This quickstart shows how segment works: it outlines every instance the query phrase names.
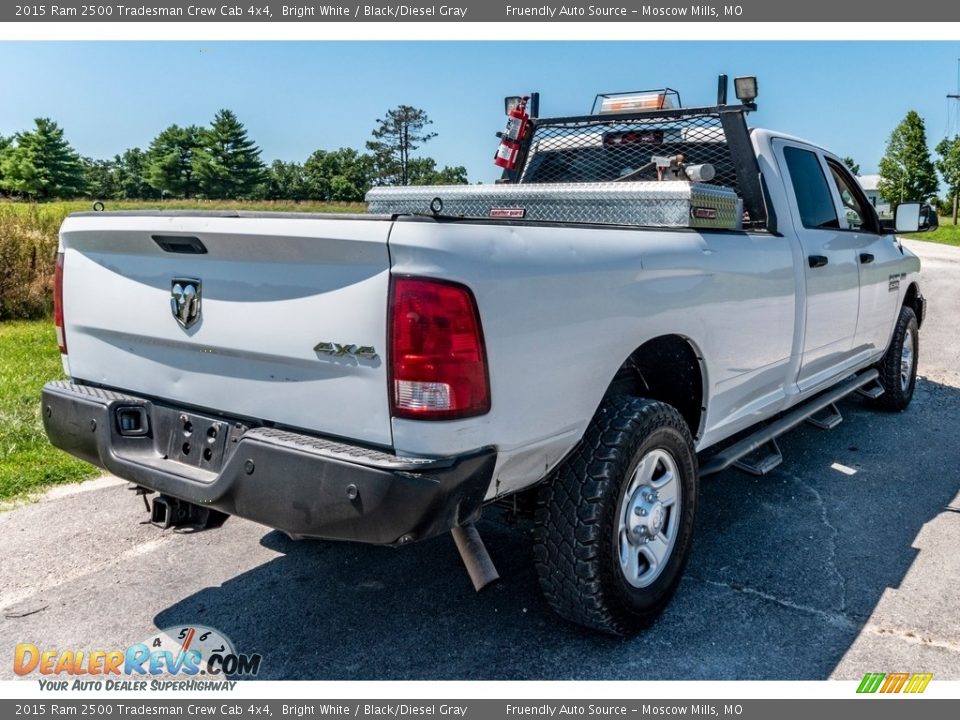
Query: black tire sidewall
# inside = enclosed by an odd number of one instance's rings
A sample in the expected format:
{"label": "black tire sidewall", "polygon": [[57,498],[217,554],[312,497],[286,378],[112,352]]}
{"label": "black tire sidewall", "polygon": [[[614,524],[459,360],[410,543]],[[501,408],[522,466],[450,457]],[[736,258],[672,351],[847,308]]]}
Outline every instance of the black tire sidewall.
{"label": "black tire sidewall", "polygon": [[[698,488],[696,459],[691,441],[675,428],[663,425],[645,436],[637,435],[631,446],[632,451],[625,452],[617,483],[611,483],[610,496],[605,508],[603,531],[608,540],[601,561],[601,571],[611,595],[607,600],[625,615],[635,615],[640,622],[648,621],[651,614],[659,612],[669,601],[678,584],[686,564],[693,535]],[[619,519],[622,506],[626,500],[623,493],[642,457],[656,448],[664,450],[672,456],[678,469],[681,493],[679,533],[664,570],[650,585],[640,588],[631,585],[624,576],[619,563]]]}
{"label": "black tire sidewall", "polygon": [[[910,381],[906,389],[901,388],[900,392],[904,400],[908,403],[912,397],[916,384],[919,356],[919,329],[917,320],[915,314],[911,311],[909,319],[906,325],[905,332],[912,336],[913,346],[913,357]],[[906,337],[905,334],[899,338],[900,352],[897,353],[899,356]]]}
{"label": "black tire sidewall", "polygon": [[[917,373],[919,361],[919,326],[916,314],[911,307],[903,306],[901,310],[890,344],[878,368],[881,374],[881,384],[884,388],[884,394],[879,397],[874,405],[883,409],[901,411],[907,407],[911,401],[916,385]],[[900,384],[900,362],[903,345],[908,333],[913,339],[913,361],[910,382],[905,390]]]}

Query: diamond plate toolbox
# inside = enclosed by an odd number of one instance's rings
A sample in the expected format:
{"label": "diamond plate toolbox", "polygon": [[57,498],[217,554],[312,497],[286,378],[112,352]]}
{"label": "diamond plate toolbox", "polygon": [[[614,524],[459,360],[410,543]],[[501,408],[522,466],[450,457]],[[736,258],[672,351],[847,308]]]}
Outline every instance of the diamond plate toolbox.
{"label": "diamond plate toolbox", "polygon": [[743,203],[732,188],[680,181],[641,182],[619,182],[467,186],[380,187],[371,189],[366,196],[369,213],[396,215],[416,214],[479,218],[516,219],[563,222],[686,228],[738,230],[742,228]]}

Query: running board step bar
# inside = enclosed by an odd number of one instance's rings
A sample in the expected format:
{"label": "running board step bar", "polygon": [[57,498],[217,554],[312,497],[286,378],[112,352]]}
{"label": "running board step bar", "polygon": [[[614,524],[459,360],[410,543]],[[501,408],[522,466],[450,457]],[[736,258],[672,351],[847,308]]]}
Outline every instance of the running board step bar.
{"label": "running board step bar", "polygon": [[874,382],[859,388],[857,392],[863,396],[872,399],[877,399],[885,392],[879,381],[874,381]]}
{"label": "running board step bar", "polygon": [[[719,473],[761,448],[809,418],[829,407],[844,397],[876,381],[879,374],[876,369],[870,369],[828,390],[815,398],[785,414],[773,422],[711,457],[701,468],[700,473],[701,477]],[[755,469],[767,468],[763,472],[768,472],[779,463],[769,466],[775,456],[771,449],[759,462],[752,463],[748,461],[744,464]]]}
{"label": "running board step bar", "polygon": [[821,429],[827,430],[831,430],[842,422],[843,418],[835,403],[831,403],[822,413],[817,413],[805,419],[810,424]]}
{"label": "running board step bar", "polygon": [[761,476],[765,475],[780,465],[783,460],[783,456],[775,439],[770,439],[763,447],[735,461],[733,467],[756,476]]}

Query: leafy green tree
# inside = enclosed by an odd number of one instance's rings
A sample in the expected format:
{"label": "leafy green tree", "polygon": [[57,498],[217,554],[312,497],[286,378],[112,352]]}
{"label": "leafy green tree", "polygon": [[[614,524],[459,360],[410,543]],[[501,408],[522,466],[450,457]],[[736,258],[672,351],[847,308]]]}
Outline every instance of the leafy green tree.
{"label": "leafy green tree", "polygon": [[97,199],[112,199],[121,197],[118,181],[116,164],[111,160],[95,160],[91,158],[83,158],[87,195]]}
{"label": "leafy green tree", "polygon": [[147,184],[162,196],[181,198],[189,198],[196,194],[197,184],[194,168],[195,156],[200,145],[201,128],[195,126],[181,127],[175,124],[163,130],[151,143],[145,155],[145,165],[144,178]]}
{"label": "leafy green tree", "polygon": [[948,188],[948,197],[952,199],[952,215],[955,226],[958,220],[958,204],[960,204],[960,135],[956,135],[952,139],[944,138],[935,148],[938,158],[936,162],[936,166]]}
{"label": "leafy green tree", "polygon": [[914,200],[926,200],[937,191],[938,183],[934,166],[928,148],[924,122],[917,112],[911,110],[894,130],[889,138],[885,154],[880,163],[880,180],[878,184],[879,193],[883,199],[894,204]]}
{"label": "leafy green tree", "polygon": [[447,166],[438,171],[436,167],[436,162],[432,157],[411,159],[409,165],[410,185],[443,185],[468,184],[466,167],[460,166],[451,167]]}
{"label": "leafy green tree", "polygon": [[63,130],[53,121],[47,118],[36,118],[34,130],[16,133],[13,147],[8,147],[3,154],[0,166],[0,185],[11,193],[35,199],[70,198],[83,195],[85,188],[85,172],[81,158],[65,139]]}
{"label": "leafy green tree", "polygon": [[146,176],[148,162],[147,155],[140,148],[131,148],[126,150],[120,155],[115,156],[114,163],[116,169],[117,197],[125,199],[147,199],[157,197],[159,193],[147,183]]}
{"label": "leafy green tree", "polygon": [[860,167],[859,163],[855,162],[853,158],[849,156],[845,156],[842,161],[851,172],[853,174],[856,176],[860,176]]}
{"label": "leafy green tree", "polygon": [[196,153],[195,168],[200,194],[207,198],[226,199],[248,198],[257,193],[258,189],[267,179],[266,169],[260,157],[261,151],[249,137],[244,126],[231,110],[221,109],[215,116],[209,128],[203,131],[201,147]]}
{"label": "leafy green tree", "polygon": [[287,162],[276,160],[269,166],[268,177],[263,195],[266,199],[302,201],[308,198],[306,178],[302,164],[294,162]]}
{"label": "leafy green tree", "polygon": [[432,124],[425,111],[408,105],[402,105],[387,111],[386,117],[377,119],[378,126],[372,131],[373,140],[367,141],[366,146],[374,155],[375,163],[375,180],[378,184],[393,185],[409,185],[411,154],[438,134],[425,129]]}
{"label": "leafy green tree", "polygon": [[374,170],[374,158],[351,148],[340,148],[333,151],[316,150],[304,164],[304,174],[309,197],[320,200],[349,201],[361,201],[370,187]]}

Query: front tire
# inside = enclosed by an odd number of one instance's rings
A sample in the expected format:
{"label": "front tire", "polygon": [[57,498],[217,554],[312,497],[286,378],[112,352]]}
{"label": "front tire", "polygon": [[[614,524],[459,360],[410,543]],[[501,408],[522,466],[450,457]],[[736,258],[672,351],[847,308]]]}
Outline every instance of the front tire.
{"label": "front tire", "polygon": [[916,383],[917,365],[919,346],[919,334],[917,317],[913,309],[907,306],[902,306],[889,347],[877,367],[879,374],[878,380],[885,392],[872,402],[875,407],[890,411],[902,411],[909,405],[912,399]]}
{"label": "front tire", "polygon": [[660,402],[625,396],[611,396],[604,401],[579,445],[540,492],[535,520],[534,557],[542,591],[550,606],[564,618],[596,630],[617,635],[631,635],[648,626],[666,607],[679,583],[690,552],[697,500],[698,470],[693,440],[686,422],[675,408]]}

